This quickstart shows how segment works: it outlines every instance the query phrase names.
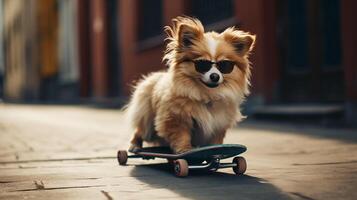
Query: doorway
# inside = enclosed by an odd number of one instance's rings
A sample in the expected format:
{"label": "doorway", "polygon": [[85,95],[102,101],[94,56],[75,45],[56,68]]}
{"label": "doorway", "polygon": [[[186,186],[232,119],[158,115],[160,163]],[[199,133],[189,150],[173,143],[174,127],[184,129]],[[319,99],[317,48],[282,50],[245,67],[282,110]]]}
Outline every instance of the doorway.
{"label": "doorway", "polygon": [[344,101],[344,83],[342,61],[340,23],[340,0],[331,0],[327,1],[321,0],[280,0],[278,4],[278,36],[280,59],[282,70],[282,78],[280,92],[280,100],[284,103],[337,103]]}

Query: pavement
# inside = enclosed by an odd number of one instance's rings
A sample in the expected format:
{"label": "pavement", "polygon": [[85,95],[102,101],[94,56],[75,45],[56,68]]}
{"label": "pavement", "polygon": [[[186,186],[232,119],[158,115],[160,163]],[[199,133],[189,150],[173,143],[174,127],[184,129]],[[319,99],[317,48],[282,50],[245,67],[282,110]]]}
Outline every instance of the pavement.
{"label": "pavement", "polygon": [[239,143],[248,146],[248,151],[244,155],[248,163],[247,175],[235,176],[231,169],[223,169],[211,174],[192,173],[186,178],[176,178],[164,160],[129,160],[127,166],[119,166],[115,158],[117,149],[126,149],[132,133],[120,109],[100,109],[82,106],[19,105],[11,104],[0,104],[0,199],[101,199],[105,200],[120,199],[189,199],[193,200],[208,199],[308,199],[357,199],[357,129],[318,127],[319,126],[254,121],[247,120],[228,132],[225,143]]}

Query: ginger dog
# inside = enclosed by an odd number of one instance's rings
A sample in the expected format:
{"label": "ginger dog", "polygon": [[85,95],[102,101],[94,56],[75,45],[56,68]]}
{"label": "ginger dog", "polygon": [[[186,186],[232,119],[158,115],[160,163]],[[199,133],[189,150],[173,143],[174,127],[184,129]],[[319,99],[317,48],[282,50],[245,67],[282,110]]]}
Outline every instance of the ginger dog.
{"label": "ginger dog", "polygon": [[173,20],[172,26],[165,27],[168,43],[163,59],[169,68],[164,71],[151,73],[138,82],[126,110],[135,131],[129,150],[134,151],[143,146],[143,141],[155,143],[162,145],[169,145],[174,152],[179,153],[187,151],[195,147],[213,144],[222,144],[227,130],[243,119],[240,109],[241,104],[249,93],[250,65],[248,57],[254,45],[255,36],[232,27],[220,33],[214,32],[205,32],[202,24],[198,19],[187,17],[178,17]]}

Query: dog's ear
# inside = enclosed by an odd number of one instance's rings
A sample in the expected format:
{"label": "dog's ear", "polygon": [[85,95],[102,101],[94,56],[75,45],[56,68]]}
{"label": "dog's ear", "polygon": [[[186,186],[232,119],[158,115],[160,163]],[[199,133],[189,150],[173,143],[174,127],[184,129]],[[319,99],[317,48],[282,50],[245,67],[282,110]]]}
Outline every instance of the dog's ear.
{"label": "dog's ear", "polygon": [[202,38],[204,33],[204,29],[202,23],[197,19],[189,17],[180,17],[182,16],[175,18],[172,20],[173,24],[172,27],[165,27],[166,32],[168,35],[170,40],[176,40],[179,48],[188,48],[194,44],[194,43]]}
{"label": "dog's ear", "polygon": [[178,42],[180,46],[185,47],[190,47],[192,44],[193,46],[194,41],[198,39],[199,35],[199,33],[195,28],[190,26],[186,24],[182,24],[179,26],[178,37]]}
{"label": "dog's ear", "polygon": [[224,37],[224,38],[228,43],[232,44],[238,54],[242,56],[248,55],[252,50],[254,46],[255,42],[256,36],[249,33],[238,30],[233,27],[226,29],[225,31],[221,33]]}

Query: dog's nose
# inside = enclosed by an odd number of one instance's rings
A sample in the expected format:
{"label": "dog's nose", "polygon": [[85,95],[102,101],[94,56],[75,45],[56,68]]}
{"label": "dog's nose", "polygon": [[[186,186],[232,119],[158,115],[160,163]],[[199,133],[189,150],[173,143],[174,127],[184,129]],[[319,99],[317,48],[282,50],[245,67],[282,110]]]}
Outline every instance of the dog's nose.
{"label": "dog's nose", "polygon": [[212,73],[210,76],[211,81],[216,83],[217,82],[219,81],[220,77],[217,73]]}

